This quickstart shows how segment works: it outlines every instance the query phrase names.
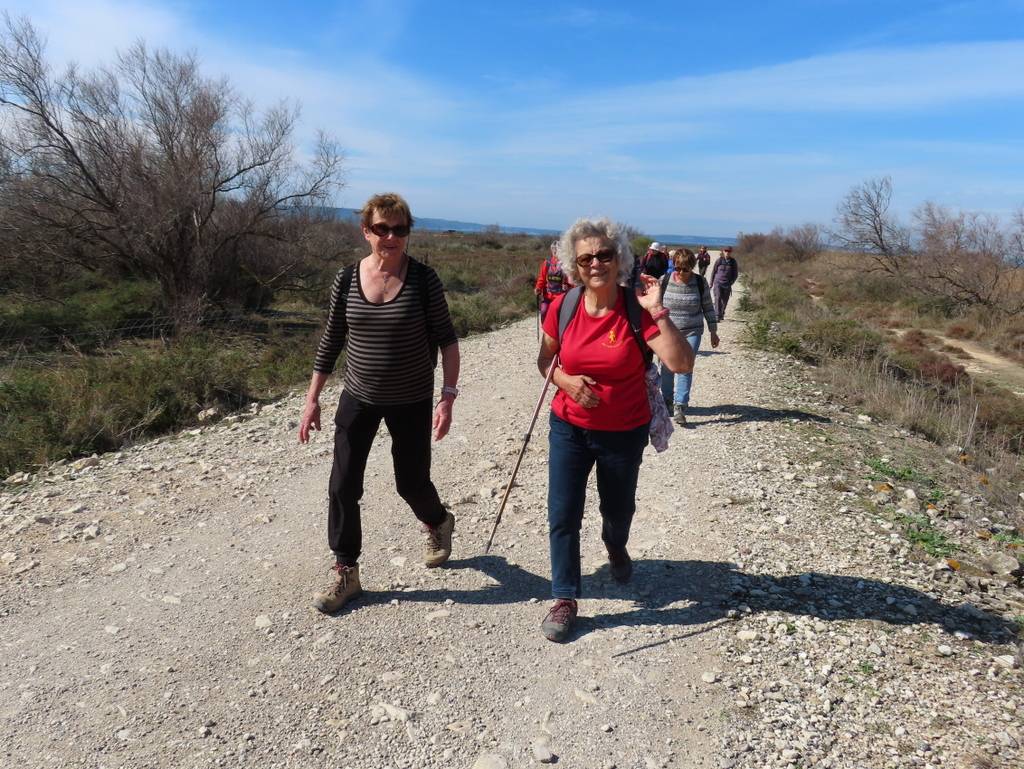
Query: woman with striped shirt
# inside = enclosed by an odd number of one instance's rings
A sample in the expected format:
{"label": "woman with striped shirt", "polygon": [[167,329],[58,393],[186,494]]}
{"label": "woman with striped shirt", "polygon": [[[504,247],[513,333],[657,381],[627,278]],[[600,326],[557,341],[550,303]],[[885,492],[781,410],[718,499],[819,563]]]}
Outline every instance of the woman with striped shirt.
{"label": "woman with striped shirt", "polygon": [[[428,567],[440,566],[450,557],[455,518],[442,505],[430,475],[431,432],[435,441],[443,438],[450,428],[460,364],[459,347],[440,280],[432,269],[407,255],[406,248],[413,219],[407,202],[395,193],[373,195],[361,210],[361,227],[372,252],[353,266],[342,269],[335,278],[326,328],[320,341],[299,432],[299,442],[307,443],[310,429],[320,430],[320,393],[343,348],[346,352],[344,387],[335,417],[334,457],[329,486],[328,543],[335,556],[334,579],[326,591],[315,596],[314,605],[323,612],[335,612],[361,593],[358,562],[362,537],[360,507],[366,463],[375,433],[383,419],[392,439],[392,454],[397,490],[423,525],[427,538],[424,560]],[[439,401],[433,406],[434,367],[439,349],[444,379]]]}

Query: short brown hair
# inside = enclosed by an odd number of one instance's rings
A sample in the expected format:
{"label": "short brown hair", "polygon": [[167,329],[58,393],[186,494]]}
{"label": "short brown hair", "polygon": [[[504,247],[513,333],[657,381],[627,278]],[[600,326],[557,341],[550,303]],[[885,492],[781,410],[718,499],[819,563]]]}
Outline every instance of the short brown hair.
{"label": "short brown hair", "polygon": [[696,256],[689,248],[683,248],[675,251],[673,258],[673,266],[676,271],[680,271],[684,268],[692,270],[696,263]]}
{"label": "short brown hair", "polygon": [[407,225],[412,228],[414,224],[414,220],[407,202],[402,196],[396,193],[378,193],[369,198],[360,211],[360,217],[361,225],[365,228],[369,228],[373,221],[374,214],[379,213],[383,218],[403,217]]}

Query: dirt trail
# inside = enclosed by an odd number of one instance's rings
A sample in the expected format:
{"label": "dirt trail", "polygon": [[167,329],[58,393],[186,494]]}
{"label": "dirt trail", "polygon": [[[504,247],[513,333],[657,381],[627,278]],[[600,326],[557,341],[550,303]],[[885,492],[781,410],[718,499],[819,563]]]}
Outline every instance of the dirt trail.
{"label": "dirt trail", "polygon": [[[592,488],[584,531],[584,590],[579,629],[570,644],[549,644],[538,632],[549,598],[546,511],[547,422],[540,421],[491,555],[481,552],[542,382],[535,370],[534,320],[463,341],[464,372],[452,432],[434,451],[434,478],[457,519],[453,560],[443,569],[421,567],[422,534],[393,488],[389,440],[382,432],[370,456],[364,501],[363,598],[336,618],[314,612],[308,598],[328,580],[324,511],[330,460],[329,433],[299,447],[295,434],[303,397],[299,393],[246,419],[232,420],[47,474],[0,496],[0,767],[356,767],[500,769],[535,765],[551,751],[565,767],[748,767],[770,765],[881,766],[907,742],[930,740],[929,756],[956,766],[965,746],[986,739],[1009,761],[1018,755],[1003,714],[1024,715],[1024,699],[993,671],[983,681],[971,672],[1007,649],[1004,636],[974,616],[946,657],[908,651],[946,637],[938,617],[959,601],[1005,600],[996,588],[942,605],[928,568],[891,543],[892,532],[850,510],[856,478],[828,453],[867,428],[824,405],[821,392],[801,382],[794,362],[741,349],[736,319],[721,325],[722,347],[698,356],[691,429],[677,432],[667,453],[645,453],[631,547],[638,568],[629,587],[609,580]],[[951,716],[938,736],[889,736],[896,748],[862,725],[925,723],[936,707]],[[880,701],[861,685],[866,656],[899,693]],[[335,386],[323,395],[327,412],[340,394]]]}
{"label": "dirt trail", "polygon": [[[973,341],[948,337],[931,330],[926,330],[927,337],[938,341],[943,345],[958,348],[964,351],[969,357],[965,358],[940,349],[937,351],[949,353],[954,361],[964,366],[969,374],[1009,389],[1017,395],[1024,397],[1024,366],[1008,358],[1001,356]],[[893,328],[892,331],[901,337],[912,329],[904,328]]]}

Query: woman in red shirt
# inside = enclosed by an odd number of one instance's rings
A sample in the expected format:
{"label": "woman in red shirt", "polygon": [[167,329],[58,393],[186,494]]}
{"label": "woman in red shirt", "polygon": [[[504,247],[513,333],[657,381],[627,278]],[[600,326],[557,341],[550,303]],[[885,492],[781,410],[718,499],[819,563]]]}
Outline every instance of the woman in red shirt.
{"label": "woman in red shirt", "polygon": [[[629,582],[633,565],[626,548],[635,507],[636,486],[651,417],[645,380],[646,360],[630,325],[625,303],[633,261],[628,241],[620,226],[604,218],[578,220],[562,236],[558,253],[571,258],[563,267],[583,289],[577,309],[559,339],[559,312],[566,293],[554,299],[545,319],[537,367],[545,377],[557,354],[559,363],[551,378],[559,390],[552,402],[549,442],[549,539],[552,574],[552,594],[556,601],[542,624],[542,633],[551,641],[565,641],[578,614],[577,600],[581,595],[580,535],[588,476],[596,464],[603,539],[608,553],[612,575],[618,582]],[[673,373],[691,372],[695,355],[660,303],[658,279],[641,274],[636,293],[642,312],[640,334],[651,349]]]}

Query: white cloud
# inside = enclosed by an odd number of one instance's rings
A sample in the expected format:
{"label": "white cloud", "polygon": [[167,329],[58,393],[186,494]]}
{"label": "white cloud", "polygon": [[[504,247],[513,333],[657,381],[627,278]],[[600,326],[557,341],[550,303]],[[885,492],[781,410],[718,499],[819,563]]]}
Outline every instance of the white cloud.
{"label": "white cloud", "polygon": [[[916,115],[964,103],[1021,104],[1024,99],[1024,41],[952,44],[850,51],[759,67],[592,90],[564,99],[560,77],[540,78],[529,72],[510,74],[532,106],[508,101],[511,88],[476,95],[387,64],[379,40],[393,40],[406,27],[410,1],[363,0],[325,19],[321,32],[345,62],[327,65],[303,50],[251,46],[227,32],[204,28],[188,6],[121,0],[14,0],[7,5],[12,14],[29,16],[46,36],[55,61],[78,60],[86,65],[110,61],[114,52],[140,39],[178,51],[196,49],[208,75],[226,75],[238,91],[264,107],[284,99],[302,103],[301,140],[308,141],[318,127],[337,137],[348,154],[348,188],[338,203],[358,205],[372,191],[389,187],[408,191],[422,214],[557,228],[578,215],[581,206],[592,212],[633,218],[639,225],[665,231],[697,228],[698,223],[795,223],[808,219],[830,219],[834,201],[855,183],[873,174],[901,174],[915,194],[937,180],[917,158],[932,159],[947,147],[960,156],[955,141],[888,143],[884,157],[900,158],[901,168],[848,146],[835,152],[770,147],[772,136],[760,137],[744,126],[744,117],[786,114],[824,123],[843,115]],[[980,200],[1009,195],[1003,180],[965,179],[962,187]],[[574,24],[624,23],[596,16],[580,5],[554,9]],[[373,50],[352,36],[374,31]],[[828,146],[827,128],[816,134],[816,147]],[[1019,165],[1021,150],[1005,155]]]}

